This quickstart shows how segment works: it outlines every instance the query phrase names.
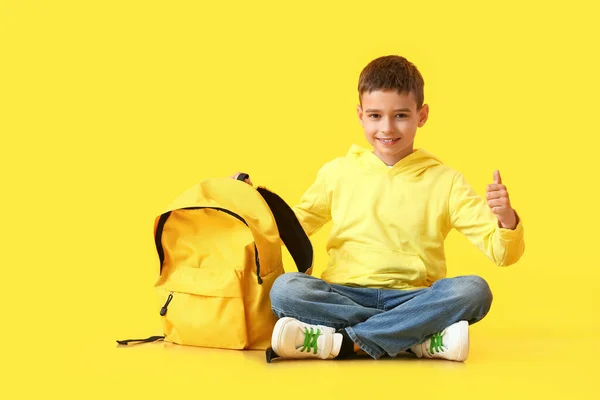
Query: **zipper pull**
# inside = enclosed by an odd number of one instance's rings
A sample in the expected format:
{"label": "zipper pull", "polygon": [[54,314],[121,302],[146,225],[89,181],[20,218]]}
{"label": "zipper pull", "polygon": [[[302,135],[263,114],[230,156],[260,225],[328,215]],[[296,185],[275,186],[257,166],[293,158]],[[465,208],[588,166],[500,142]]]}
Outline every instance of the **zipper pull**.
{"label": "zipper pull", "polygon": [[167,308],[169,304],[173,298],[173,297],[172,293],[170,293],[164,305],[161,309],[160,311],[160,315],[162,316],[166,315],[167,311]]}

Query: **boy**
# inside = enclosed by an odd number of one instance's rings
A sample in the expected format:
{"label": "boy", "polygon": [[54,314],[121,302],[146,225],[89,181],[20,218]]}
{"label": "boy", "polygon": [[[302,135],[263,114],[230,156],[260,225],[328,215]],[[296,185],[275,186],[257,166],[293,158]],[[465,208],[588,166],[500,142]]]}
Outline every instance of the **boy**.
{"label": "boy", "polygon": [[423,78],[415,66],[401,56],[384,56],[371,61],[360,74],[358,116],[372,151],[352,146],[347,155],[326,163],[319,171],[315,182],[303,195],[300,204],[293,208],[307,234],[311,235],[331,219],[333,224],[327,248],[330,259],[321,279],[300,273],[286,273],[276,280],[270,293],[273,311],[279,318],[273,331],[272,348],[276,356],[283,358],[341,359],[363,351],[374,359],[406,352],[421,357],[465,361],[469,352],[468,326],[482,319],[490,309],[492,297],[488,284],[478,276],[447,278],[443,242],[450,230],[457,229],[499,266],[508,266],[518,261],[524,250],[523,225],[511,205],[506,187],[502,183],[499,171],[494,172],[494,183],[487,186],[487,202],[472,189],[462,175],[422,149],[413,149],[416,130],[427,122],[429,107],[423,101]]}

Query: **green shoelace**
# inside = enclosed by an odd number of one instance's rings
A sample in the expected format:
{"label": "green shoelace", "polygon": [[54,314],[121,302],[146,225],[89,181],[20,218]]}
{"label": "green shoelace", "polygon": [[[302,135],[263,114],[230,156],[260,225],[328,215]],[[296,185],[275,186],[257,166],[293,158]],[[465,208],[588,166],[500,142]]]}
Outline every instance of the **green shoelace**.
{"label": "green shoelace", "polygon": [[305,328],[305,336],[303,345],[300,351],[304,353],[305,349],[309,353],[312,349],[315,355],[318,351],[317,344],[317,339],[321,334],[321,332],[318,328],[316,332],[314,332],[313,328],[310,328],[310,333],[308,329],[309,328]]}
{"label": "green shoelace", "polygon": [[430,354],[438,353],[444,350],[443,347],[442,336],[442,332],[438,332],[434,334],[433,335],[430,340],[430,348],[429,350]]}

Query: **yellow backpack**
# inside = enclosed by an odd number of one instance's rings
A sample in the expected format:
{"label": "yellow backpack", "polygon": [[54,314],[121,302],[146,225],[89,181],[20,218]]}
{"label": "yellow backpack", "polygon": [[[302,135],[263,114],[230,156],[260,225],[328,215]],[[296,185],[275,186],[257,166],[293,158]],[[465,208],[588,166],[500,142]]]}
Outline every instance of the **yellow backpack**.
{"label": "yellow backpack", "polygon": [[299,271],[311,273],[314,252],[311,243],[291,209],[279,196],[263,187],[255,188],[243,182],[243,176],[237,179],[217,178],[203,181],[181,194],[166,211],[155,219],[154,229],[155,241],[160,263],[160,273],[155,285],[161,306],[160,311],[164,336],[155,336],[145,339],[132,339],[116,341],[122,345],[137,342],[149,342],[161,339],[177,344],[230,349],[268,349],[276,318],[271,309],[269,293],[275,279],[284,273],[281,244],[285,244]]}

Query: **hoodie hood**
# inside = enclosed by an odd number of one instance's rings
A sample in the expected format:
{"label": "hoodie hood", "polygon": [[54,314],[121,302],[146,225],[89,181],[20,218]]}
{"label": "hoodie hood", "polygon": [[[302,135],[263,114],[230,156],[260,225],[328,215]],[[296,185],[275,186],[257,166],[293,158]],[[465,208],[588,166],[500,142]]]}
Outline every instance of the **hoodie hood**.
{"label": "hoodie hood", "polygon": [[409,155],[399,161],[390,168],[370,150],[361,147],[353,144],[346,156],[346,157],[366,167],[379,169],[387,172],[391,175],[397,175],[401,174],[406,176],[415,177],[420,175],[429,168],[443,164],[441,160],[426,151],[422,149],[416,149]]}

